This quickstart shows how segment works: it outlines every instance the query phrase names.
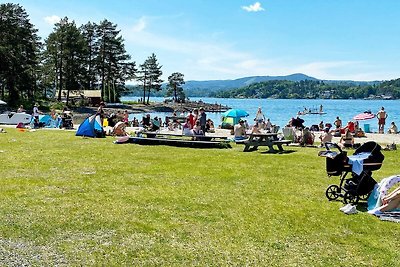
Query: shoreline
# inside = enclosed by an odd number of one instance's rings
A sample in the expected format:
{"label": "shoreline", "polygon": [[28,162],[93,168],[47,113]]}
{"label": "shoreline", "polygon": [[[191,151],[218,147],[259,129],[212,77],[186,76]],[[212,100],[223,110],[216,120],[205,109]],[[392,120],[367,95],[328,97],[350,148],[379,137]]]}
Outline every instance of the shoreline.
{"label": "shoreline", "polygon": [[[390,134],[384,133],[386,134],[372,133],[366,133],[366,137],[355,137],[354,139],[355,143],[364,143],[370,141],[374,141],[381,145],[383,150],[388,144],[400,144],[400,134]],[[225,136],[229,138],[233,138],[233,135],[231,135],[231,130],[226,129],[222,129],[216,128],[214,133],[209,133],[210,136],[214,135],[221,136]],[[35,129],[35,131],[46,130],[53,130],[76,131],[80,124],[74,124],[74,129],[45,128]],[[141,129],[140,127],[127,127],[126,130],[127,133],[131,134]],[[315,140],[314,144],[320,144],[319,137],[323,132],[313,132],[315,136]],[[0,124],[0,128],[16,128],[16,125],[12,125]],[[333,137],[332,142],[339,143],[341,137]],[[160,132],[172,132],[166,128],[162,128]],[[107,131],[113,129],[108,126],[103,128]],[[180,129],[179,131],[174,131],[177,133],[181,133]]]}
{"label": "shoreline", "polygon": [[[121,103],[111,104],[107,104],[103,109],[106,114],[116,113],[120,112],[121,113],[127,110],[131,114],[145,113],[162,112],[171,112],[169,113],[177,112],[181,113],[186,112],[193,109],[203,107],[205,110],[205,112],[223,112],[229,109],[231,107],[217,103],[213,104],[200,101],[188,101],[184,103],[164,102],[152,102],[148,105],[140,104],[133,104],[135,105]],[[97,107],[88,107],[82,107],[71,109],[73,113],[73,120],[74,124],[83,121],[83,119],[96,113]]]}

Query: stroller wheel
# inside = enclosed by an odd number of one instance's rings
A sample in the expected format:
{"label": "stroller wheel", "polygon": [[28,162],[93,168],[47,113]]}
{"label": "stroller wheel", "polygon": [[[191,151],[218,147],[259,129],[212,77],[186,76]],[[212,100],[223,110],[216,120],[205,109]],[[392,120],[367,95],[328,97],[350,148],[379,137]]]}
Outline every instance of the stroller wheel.
{"label": "stroller wheel", "polygon": [[357,195],[351,194],[353,193],[349,191],[344,194],[343,199],[345,204],[357,204],[359,200],[359,197]]}
{"label": "stroller wheel", "polygon": [[340,190],[339,186],[335,185],[330,185],[326,190],[325,195],[326,193],[326,197],[330,200],[336,200],[340,195]]}

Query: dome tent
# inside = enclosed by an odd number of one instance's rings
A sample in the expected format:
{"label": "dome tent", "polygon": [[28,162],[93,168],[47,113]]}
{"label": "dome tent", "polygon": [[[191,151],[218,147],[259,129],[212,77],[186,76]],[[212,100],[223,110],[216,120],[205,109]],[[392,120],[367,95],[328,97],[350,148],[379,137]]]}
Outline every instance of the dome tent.
{"label": "dome tent", "polygon": [[76,133],[76,136],[97,137],[105,137],[104,131],[102,125],[100,115],[93,115],[85,119],[79,127]]}

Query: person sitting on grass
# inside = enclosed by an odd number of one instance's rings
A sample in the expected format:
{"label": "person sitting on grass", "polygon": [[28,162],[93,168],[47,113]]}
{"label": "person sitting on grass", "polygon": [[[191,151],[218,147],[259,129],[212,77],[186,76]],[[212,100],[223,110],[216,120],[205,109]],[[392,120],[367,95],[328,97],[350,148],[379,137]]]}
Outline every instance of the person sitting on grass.
{"label": "person sitting on grass", "polygon": [[305,127],[302,133],[302,139],[300,143],[302,145],[313,145],[315,137],[313,133],[312,133],[308,127]]}
{"label": "person sitting on grass", "polygon": [[388,131],[388,134],[396,134],[398,133],[398,129],[394,121],[392,121],[390,127]]}
{"label": "person sitting on grass", "polygon": [[338,145],[342,148],[348,148],[353,147],[354,143],[354,138],[349,129],[346,129],[345,133],[341,138]]}
{"label": "person sitting on grass", "polygon": [[191,135],[191,129],[193,128],[191,124],[189,116],[188,118],[187,116],[186,121],[183,125],[182,130],[182,134],[188,136],[186,135]]}
{"label": "person sitting on grass", "polygon": [[259,125],[258,121],[257,123],[256,121],[252,128],[251,132],[252,134],[257,133],[255,134],[261,133]]}
{"label": "person sitting on grass", "polygon": [[239,120],[239,123],[234,126],[234,140],[243,140],[247,138],[246,133],[246,129],[244,125],[244,121],[243,120]]}
{"label": "person sitting on grass", "polygon": [[321,147],[326,146],[324,145],[328,142],[332,142],[333,137],[332,132],[329,128],[324,128],[324,132],[321,134],[319,138],[320,138],[321,142]]}
{"label": "person sitting on grass", "polygon": [[126,127],[128,126],[128,123],[120,121],[113,127],[112,134],[112,135],[117,136],[126,136],[128,135],[126,131]]}
{"label": "person sitting on grass", "polygon": [[206,132],[214,133],[215,131],[215,129],[213,121],[211,119],[207,119],[206,126]]}
{"label": "person sitting on grass", "polygon": [[198,119],[195,123],[195,125],[192,130],[192,135],[194,135],[193,140],[202,140],[201,136],[203,136],[206,134],[203,131],[199,121]]}
{"label": "person sitting on grass", "polygon": [[372,214],[377,215],[381,214],[383,212],[390,211],[398,209],[400,209],[400,187],[396,189],[391,193],[382,199],[382,206],[379,207],[375,209],[368,211],[368,213]]}

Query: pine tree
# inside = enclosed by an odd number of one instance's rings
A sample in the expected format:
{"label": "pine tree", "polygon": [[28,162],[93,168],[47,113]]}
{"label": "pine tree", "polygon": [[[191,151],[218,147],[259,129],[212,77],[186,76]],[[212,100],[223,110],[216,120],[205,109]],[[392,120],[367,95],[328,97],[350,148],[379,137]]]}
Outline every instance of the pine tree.
{"label": "pine tree", "polygon": [[8,100],[10,105],[15,106],[22,97],[32,98],[36,89],[36,85],[38,62],[38,57],[40,46],[40,40],[36,33],[38,32],[30,22],[27,14],[23,8],[17,4],[8,3],[0,5],[0,79],[1,97]]}
{"label": "pine tree", "polygon": [[58,92],[57,100],[61,102],[62,90],[67,90],[67,106],[69,103],[69,95],[70,91],[77,91],[83,89],[82,85],[85,77],[84,61],[86,53],[85,39],[76,26],[74,21],[70,22],[67,17],[65,17],[55,24],[55,29],[46,40],[45,64],[47,64],[47,68],[51,69],[53,74],[55,88]]}
{"label": "pine tree", "polygon": [[97,44],[99,51],[97,58],[97,70],[99,74],[102,94],[102,98],[110,102],[116,102],[121,92],[124,88],[125,80],[133,76],[132,71],[135,70],[133,62],[127,62],[131,58],[129,54],[127,54],[124,46],[123,39],[119,34],[121,32],[117,29],[117,25],[112,23],[107,20],[104,20],[98,25],[97,30],[98,39]]}
{"label": "pine tree", "polygon": [[[161,86],[163,81],[161,78],[162,74],[161,66],[158,62],[155,54],[154,53],[146,59],[144,63],[140,65],[139,76],[138,74],[137,80],[141,82],[143,86],[143,104],[149,103],[150,94],[152,90],[157,91],[161,90]],[[146,92],[147,94],[147,103],[146,100]]]}
{"label": "pine tree", "polygon": [[168,90],[167,91],[167,96],[169,96],[174,95],[173,100],[176,102],[184,102],[185,98],[185,93],[184,93],[182,85],[185,83],[183,74],[178,72],[173,72],[168,78],[169,83],[167,86]]}
{"label": "pine tree", "polygon": [[80,30],[84,38],[86,45],[86,54],[84,62],[85,73],[84,82],[84,88],[90,90],[96,89],[97,84],[97,78],[98,76],[96,70],[96,59],[98,55],[99,51],[99,47],[97,44],[98,37],[97,24],[89,22],[80,27]]}

